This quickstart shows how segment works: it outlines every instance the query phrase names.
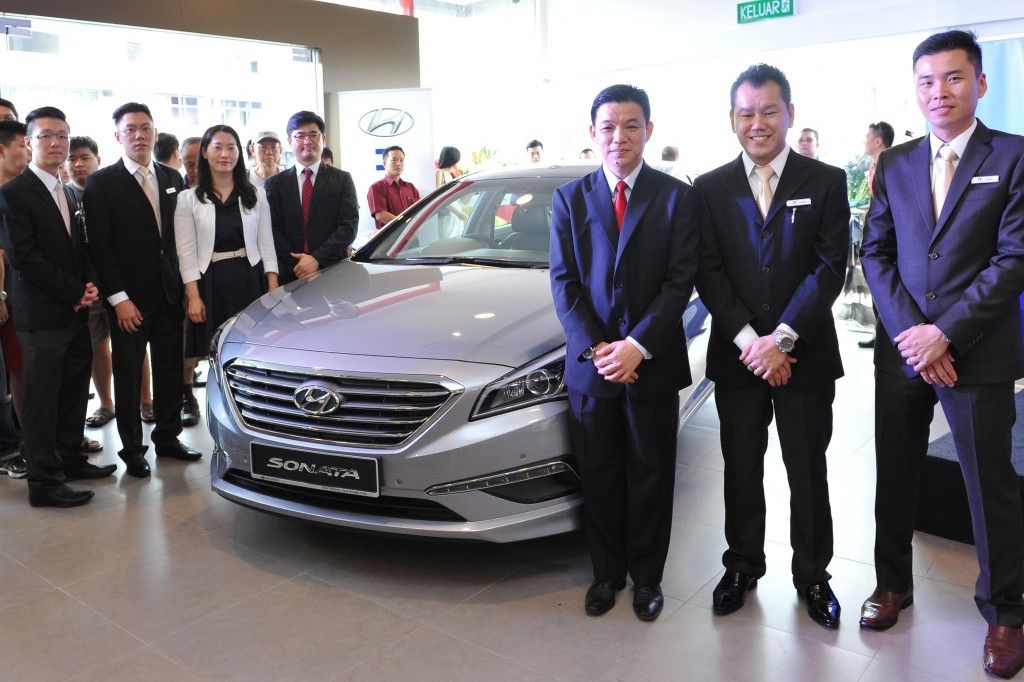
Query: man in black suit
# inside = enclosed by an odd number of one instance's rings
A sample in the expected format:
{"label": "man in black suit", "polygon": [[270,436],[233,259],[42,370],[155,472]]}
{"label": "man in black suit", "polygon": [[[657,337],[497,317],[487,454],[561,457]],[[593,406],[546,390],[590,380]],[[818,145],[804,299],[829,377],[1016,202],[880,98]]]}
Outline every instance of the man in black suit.
{"label": "man in black suit", "polygon": [[11,263],[12,298],[18,302],[18,314],[14,322],[22,352],[23,413],[19,414],[28,469],[29,502],[34,506],[70,507],[85,504],[93,497],[93,490],[75,490],[65,483],[78,478],[102,478],[114,473],[116,465],[98,466],[90,464],[78,448],[86,409],[92,357],[91,342],[88,327],[88,307],[99,296],[88,257],[80,213],[72,191],[61,184],[56,173],[68,154],[70,130],[63,112],[53,107],[42,107],[27,114],[26,123],[33,150],[32,163],[19,175],[4,185],[1,195],[8,207],[0,226],[0,239]]}
{"label": "man in black suit", "polygon": [[1024,354],[1019,297],[1024,286],[1024,138],[988,128],[974,116],[978,102],[988,89],[980,49],[972,33],[952,31],[931,36],[916,48],[913,62],[919,108],[932,127],[929,135],[882,152],[876,167],[873,198],[865,230],[863,265],[880,316],[876,346],[876,589],[863,605],[861,625],[875,629],[890,628],[913,600],[912,539],[921,468],[924,464],[935,403],[940,403],[951,429],[972,513],[974,540],[981,569],[974,598],[988,625],[983,662],[987,671],[1008,678],[1024,667],[1024,533],[1018,477],[1011,462],[1011,432],[1015,421],[1014,380],[1024,375]]}
{"label": "man in black suit", "polygon": [[849,219],[845,175],[841,170],[797,154],[785,142],[794,114],[789,83],[782,71],[761,63],[742,72],[732,86],[730,119],[744,152],[733,161],[700,177],[693,186],[700,203],[701,261],[697,287],[712,317],[706,373],[715,383],[725,470],[725,530],[728,548],[723,557],[726,572],[712,594],[715,613],[728,614],[743,606],[744,595],[766,571],[764,548],[766,514],[763,478],[769,424],[775,417],[791,494],[792,580],[812,619],[827,627],[837,627],[841,608],[829,585],[828,565],[833,554],[833,533],[826,472],[826,450],[831,439],[835,382],[843,373],[831,308],[844,283]]}
{"label": "man in black suit", "polygon": [[322,163],[321,156],[326,141],[323,118],[312,112],[300,111],[288,120],[286,131],[296,159],[296,165],[267,179],[265,186],[267,192],[280,271],[279,276],[282,285],[298,278],[308,276],[346,257],[356,234],[358,219],[358,205],[353,181],[349,173]]}
{"label": "man in black suit", "polygon": [[599,93],[592,104],[590,133],[604,161],[600,169],[557,189],[552,201],[550,272],[555,308],[566,334],[565,379],[569,396],[571,436],[583,483],[585,528],[595,578],[585,597],[585,613],[596,617],[613,608],[616,592],[624,588],[627,574],[634,580],[633,610],[642,621],[655,620],[663,608],[662,580],[671,532],[680,390],[691,383],[682,315],[692,292],[697,265],[697,232],[688,195],[689,186],[644,164],[641,154],[653,130],[648,96],[643,90],[627,85],[612,85]]}
{"label": "man in black suit", "polygon": [[157,132],[147,105],[131,102],[114,110],[115,138],[125,150],[121,160],[89,176],[83,200],[87,211],[90,247],[100,278],[100,289],[109,307],[116,420],[122,447],[118,455],[126,462],[130,476],[144,477],[150,474],[139,409],[142,365],[148,342],[150,351],[156,424],[150,436],[157,456],[190,461],[201,459],[201,453],[186,447],[177,439],[182,430],[181,403],[183,381],[182,284],[178,270],[174,236],[173,219],[178,193],[182,188],[182,177],[175,171],[152,160]]}

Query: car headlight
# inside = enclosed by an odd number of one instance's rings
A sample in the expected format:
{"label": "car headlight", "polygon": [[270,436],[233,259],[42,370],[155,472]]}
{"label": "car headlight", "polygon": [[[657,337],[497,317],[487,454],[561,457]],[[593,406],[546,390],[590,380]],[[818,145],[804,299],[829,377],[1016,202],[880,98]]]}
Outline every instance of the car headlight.
{"label": "car headlight", "polygon": [[221,340],[228,329],[232,327],[238,316],[230,318],[217,328],[212,335],[208,353],[208,359],[210,367],[218,384],[223,383],[222,368],[219,360],[221,347]]}
{"label": "car headlight", "polygon": [[479,419],[541,403],[566,398],[566,391],[564,381],[565,348],[563,347],[513,371],[487,385],[482,392],[470,416],[471,420]]}

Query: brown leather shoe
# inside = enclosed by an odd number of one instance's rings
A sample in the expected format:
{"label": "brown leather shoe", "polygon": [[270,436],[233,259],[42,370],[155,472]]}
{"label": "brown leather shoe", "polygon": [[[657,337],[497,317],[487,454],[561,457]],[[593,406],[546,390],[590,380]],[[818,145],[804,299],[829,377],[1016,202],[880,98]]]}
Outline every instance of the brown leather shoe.
{"label": "brown leather shoe", "polygon": [[903,593],[885,591],[877,587],[862,606],[860,622],[860,626],[878,630],[886,630],[897,623],[900,610],[907,608],[913,603],[913,588]]}
{"label": "brown leather shoe", "polygon": [[989,625],[984,647],[983,665],[986,671],[1003,678],[1011,678],[1024,667],[1024,638],[1021,627],[1014,628],[994,625]]}

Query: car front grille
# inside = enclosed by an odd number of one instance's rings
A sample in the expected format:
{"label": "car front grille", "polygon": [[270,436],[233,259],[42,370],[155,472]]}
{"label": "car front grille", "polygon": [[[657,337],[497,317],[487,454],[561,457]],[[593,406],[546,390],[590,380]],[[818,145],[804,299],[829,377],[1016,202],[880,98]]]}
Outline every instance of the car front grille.
{"label": "car front grille", "polygon": [[[224,368],[231,397],[246,426],[264,432],[344,445],[379,447],[395,447],[403,444],[438,412],[462,388],[451,382],[418,381],[405,377],[354,376],[281,367],[235,360]],[[294,392],[306,381],[315,378],[326,378],[339,387],[344,402],[338,409],[328,415],[314,415],[301,410],[294,401]]]}

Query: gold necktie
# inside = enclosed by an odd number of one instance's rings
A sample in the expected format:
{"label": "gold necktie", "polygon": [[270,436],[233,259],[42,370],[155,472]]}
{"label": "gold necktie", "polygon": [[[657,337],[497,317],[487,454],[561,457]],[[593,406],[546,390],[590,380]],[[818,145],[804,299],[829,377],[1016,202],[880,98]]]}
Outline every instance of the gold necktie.
{"label": "gold necktie", "polygon": [[933,194],[935,215],[937,221],[941,213],[955,170],[954,162],[958,159],[958,156],[951,146],[945,144],[939,148],[939,154],[944,162],[936,164],[935,182]]}
{"label": "gold necktie", "polygon": [[148,171],[144,172],[146,169],[141,168],[135,172],[138,180],[143,191],[150,203],[154,212],[154,216],[158,227],[158,233],[162,232],[161,226],[160,215],[158,204],[148,180]]}
{"label": "gold necktie", "polygon": [[758,197],[758,204],[763,218],[766,217],[773,198],[773,193],[770,181],[775,174],[773,168],[769,166],[755,166],[755,172],[761,180],[761,191]]}
{"label": "gold necktie", "polygon": [[69,207],[62,183],[58,181],[55,188],[55,198],[62,216],[65,228],[70,236],[71,234],[71,220]]}

